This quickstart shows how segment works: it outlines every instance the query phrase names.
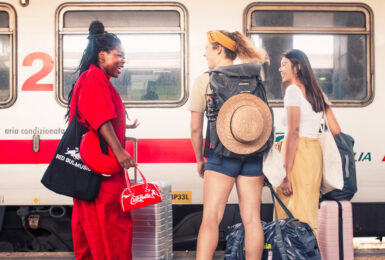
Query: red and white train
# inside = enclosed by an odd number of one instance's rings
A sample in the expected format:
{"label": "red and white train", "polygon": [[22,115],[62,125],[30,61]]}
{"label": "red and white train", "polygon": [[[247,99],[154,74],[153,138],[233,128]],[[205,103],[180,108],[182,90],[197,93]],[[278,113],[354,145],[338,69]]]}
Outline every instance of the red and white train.
{"label": "red and white train", "polygon": [[[347,1],[295,1],[209,0],[179,0],[174,2],[154,1],[84,0],[80,2],[69,0],[5,0],[0,3],[0,251],[14,250],[57,251],[71,250],[69,223],[72,199],[55,194],[41,185],[40,180],[66,127],[64,118],[68,93],[76,78],[75,71],[87,42],[88,27],[91,21],[98,19],[104,23],[106,30],[117,34],[122,41],[126,54],[126,64],[121,76],[113,81],[124,102],[131,119],[139,118],[140,126],[134,130],[127,130],[126,135],[137,139],[136,153],[138,165],[149,180],[167,180],[172,184],[174,219],[174,244],[176,248],[190,247],[199,227],[202,204],[202,181],[196,171],[195,158],[190,141],[189,114],[187,107],[190,90],[196,77],[208,69],[203,55],[207,31],[213,29],[237,30],[250,36],[257,47],[265,47],[270,59],[266,84],[269,99],[274,108],[277,136],[282,138],[282,97],[278,69],[282,52],[290,48],[299,48],[307,53],[321,85],[333,104],[335,113],[343,131],[355,137],[358,191],[353,199],[354,229],[355,236],[385,236],[385,121],[382,116],[385,109],[385,89],[382,85],[385,80],[385,34],[384,3],[377,0]],[[235,190],[231,196],[223,226],[239,220]],[[269,193],[265,190],[263,198],[263,216],[271,218]],[[127,140],[127,149],[133,153],[134,143]]]}

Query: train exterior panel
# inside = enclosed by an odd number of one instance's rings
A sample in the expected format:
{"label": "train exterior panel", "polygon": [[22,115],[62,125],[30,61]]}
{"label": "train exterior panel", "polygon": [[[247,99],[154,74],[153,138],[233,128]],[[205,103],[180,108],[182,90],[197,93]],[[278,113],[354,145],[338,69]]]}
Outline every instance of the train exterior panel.
{"label": "train exterior panel", "polygon": [[[357,219],[370,220],[364,212],[385,212],[385,125],[382,114],[385,108],[385,75],[382,71],[385,64],[385,35],[382,30],[385,26],[385,3],[377,0],[349,1],[275,1],[255,2],[244,0],[235,1],[225,0],[196,1],[183,0],[175,2],[151,1],[111,1],[8,0],[0,2],[0,206],[11,207],[70,206],[73,199],[50,192],[39,181],[53,155],[59,140],[66,127],[65,116],[68,91],[76,78],[74,72],[85,47],[88,26],[93,19],[100,19],[106,24],[106,30],[119,34],[126,52],[126,65],[121,77],[113,83],[122,97],[130,119],[139,118],[140,126],[134,130],[127,130],[126,135],[137,139],[136,151],[138,164],[148,180],[168,180],[172,185],[174,205],[189,209],[203,203],[203,183],[196,171],[195,159],[190,141],[190,113],[187,108],[189,93],[196,77],[209,69],[203,56],[207,31],[213,29],[237,30],[250,35],[256,46],[265,48],[271,61],[265,68],[271,75],[265,80],[274,113],[275,125],[278,139],[282,137],[284,131],[281,121],[283,111],[278,70],[280,55],[285,48],[300,48],[308,53],[322,87],[335,106],[334,111],[343,131],[354,137],[355,143],[358,191],[351,202],[364,210],[356,210]],[[228,204],[237,204],[236,192],[232,191]],[[271,203],[267,189],[263,195],[263,203]],[[128,139],[127,150],[133,153],[135,146]],[[385,226],[383,222],[381,234],[361,233],[367,235],[384,236]]]}

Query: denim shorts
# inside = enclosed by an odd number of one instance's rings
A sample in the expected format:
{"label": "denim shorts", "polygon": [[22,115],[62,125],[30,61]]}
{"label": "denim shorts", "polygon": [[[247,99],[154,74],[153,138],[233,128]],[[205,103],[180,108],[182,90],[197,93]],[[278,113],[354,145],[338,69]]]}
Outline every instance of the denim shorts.
{"label": "denim shorts", "polygon": [[250,158],[236,159],[238,158],[229,158],[223,157],[221,158],[217,155],[211,150],[209,156],[207,159],[204,169],[206,170],[210,170],[224,174],[234,178],[239,175],[252,177],[256,176],[260,176],[263,174],[262,169],[262,158],[261,156]]}

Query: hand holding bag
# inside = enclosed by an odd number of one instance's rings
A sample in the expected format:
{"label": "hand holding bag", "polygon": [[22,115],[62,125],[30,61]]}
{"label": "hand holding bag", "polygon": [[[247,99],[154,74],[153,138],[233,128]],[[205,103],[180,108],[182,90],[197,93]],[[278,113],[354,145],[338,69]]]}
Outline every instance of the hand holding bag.
{"label": "hand holding bag", "polygon": [[336,189],[342,190],[344,184],[343,175],[342,163],[340,153],[338,149],[334,138],[331,132],[327,127],[327,122],[326,117],[324,112],[323,119],[323,123],[321,128],[322,132],[319,138],[319,141],[321,146],[323,158],[323,175],[321,187],[321,193],[324,194]]}
{"label": "hand holding bag", "polygon": [[268,152],[263,155],[263,173],[267,178],[269,182],[274,186],[272,187],[278,187],[286,176],[286,172],[282,155],[281,154],[276,145],[273,145]]}
{"label": "hand holding bag", "polygon": [[143,207],[157,203],[162,202],[162,196],[159,187],[155,184],[147,182],[144,176],[137,166],[135,166],[136,170],[140,173],[143,181],[142,183],[137,183],[132,185],[130,181],[128,172],[125,168],[125,175],[127,186],[124,190],[121,195],[121,204],[123,211],[127,211]]}

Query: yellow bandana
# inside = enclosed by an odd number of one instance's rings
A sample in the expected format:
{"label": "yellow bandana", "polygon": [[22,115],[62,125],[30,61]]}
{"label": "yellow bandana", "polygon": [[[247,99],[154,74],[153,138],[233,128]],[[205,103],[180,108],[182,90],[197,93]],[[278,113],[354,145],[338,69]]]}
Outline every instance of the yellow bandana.
{"label": "yellow bandana", "polygon": [[230,50],[234,52],[236,49],[236,42],[227,36],[222,33],[218,31],[208,31],[207,34],[208,41],[211,43],[215,43],[216,42],[220,44]]}

